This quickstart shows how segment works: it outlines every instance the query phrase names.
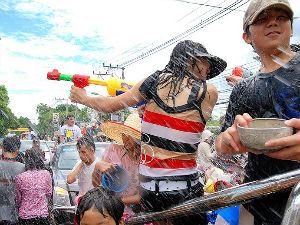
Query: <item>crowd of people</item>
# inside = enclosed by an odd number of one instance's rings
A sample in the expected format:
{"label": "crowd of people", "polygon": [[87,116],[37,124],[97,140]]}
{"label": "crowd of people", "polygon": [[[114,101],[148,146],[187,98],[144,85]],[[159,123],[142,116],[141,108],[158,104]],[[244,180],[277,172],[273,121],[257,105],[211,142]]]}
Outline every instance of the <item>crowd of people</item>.
{"label": "crowd of people", "polygon": [[[147,102],[139,110],[128,117],[124,124],[109,121],[98,125],[96,121],[91,120],[91,126],[82,132],[75,124],[74,116],[68,116],[66,123],[61,127],[57,143],[76,142],[80,160],[67,177],[67,182],[71,184],[78,180],[79,194],[75,223],[89,225],[101,223],[110,224],[121,224],[128,218],[142,212],[156,212],[161,211],[217,190],[210,187],[214,179],[222,179],[226,187],[263,179],[267,177],[300,168],[300,106],[299,65],[300,55],[291,49],[290,39],[293,34],[293,12],[287,0],[251,0],[245,13],[243,23],[243,38],[246,43],[251,45],[260,58],[261,67],[257,73],[246,77],[227,76],[228,84],[233,87],[228,106],[219,134],[214,134],[206,128],[206,123],[210,117],[218,98],[218,92],[215,86],[206,81],[222,73],[227,65],[225,60],[209,53],[202,44],[189,40],[181,41],[174,47],[168,63],[162,71],[158,70],[146,79],[142,80],[125,93],[116,97],[88,96],[85,90],[72,86],[70,96],[71,101],[85,105],[96,110],[110,113],[135,105],[143,101]],[[19,220],[19,224],[48,224],[47,199],[51,197],[52,186],[51,174],[42,164],[43,154],[36,147],[26,151],[23,164],[15,160],[20,146],[18,141],[6,137],[3,142],[3,156],[0,161],[0,224],[13,224]],[[243,145],[238,134],[237,125],[251,127],[253,118],[275,118],[286,119],[285,125],[293,128],[294,133],[289,136],[268,141],[264,146],[281,147],[281,150],[271,153],[257,154]],[[285,208],[291,189],[245,203],[241,208],[251,215],[253,221],[249,225],[281,224]],[[111,174],[119,165],[129,174],[128,187],[120,192],[114,192],[105,188],[102,180],[103,174]],[[209,221],[205,213],[183,215],[175,219],[163,220],[158,223],[174,225],[217,223],[221,220]],[[95,141],[99,140],[100,135],[104,135],[113,141],[104,152],[101,159],[95,156]],[[222,224],[232,224],[223,219]]]}

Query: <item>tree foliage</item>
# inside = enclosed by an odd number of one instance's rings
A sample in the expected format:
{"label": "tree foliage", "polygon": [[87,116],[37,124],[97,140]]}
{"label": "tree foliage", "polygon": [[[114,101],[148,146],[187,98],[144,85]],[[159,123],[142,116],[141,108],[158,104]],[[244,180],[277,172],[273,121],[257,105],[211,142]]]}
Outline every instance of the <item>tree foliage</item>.
{"label": "tree foliage", "polygon": [[[68,105],[68,109],[64,104],[57,105],[54,109],[46,104],[42,103],[40,103],[37,107],[36,111],[38,115],[38,123],[37,128],[38,132],[42,135],[47,133],[53,136],[53,132],[59,128],[64,121],[67,115],[72,115],[75,117],[75,121],[78,123],[86,122],[86,123],[90,121],[91,118],[88,112],[88,108],[84,107],[83,109],[79,109],[76,105]],[[59,113],[59,121],[56,123],[53,122],[53,113]]]}
{"label": "tree foliage", "polygon": [[8,105],[9,103],[9,98],[8,96],[6,87],[4,85],[0,85],[0,137],[2,137],[6,135],[8,133],[7,129],[10,128],[17,128],[19,123],[18,122],[17,118],[12,112]]}

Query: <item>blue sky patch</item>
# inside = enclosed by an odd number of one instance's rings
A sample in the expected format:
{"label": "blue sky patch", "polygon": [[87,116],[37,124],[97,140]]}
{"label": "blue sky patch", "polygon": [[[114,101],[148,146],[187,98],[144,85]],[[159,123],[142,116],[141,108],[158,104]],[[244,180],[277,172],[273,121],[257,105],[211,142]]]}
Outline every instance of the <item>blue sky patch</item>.
{"label": "blue sky patch", "polygon": [[[43,37],[47,35],[53,26],[49,23],[40,15],[34,15],[34,17],[28,16],[25,15],[27,14],[22,14],[14,10],[6,11],[0,9],[0,19],[1,23],[0,30],[1,33],[4,33],[9,36],[15,36],[18,40],[19,33],[24,33],[29,34],[35,36]],[[24,38],[27,37],[23,35],[20,37]]]}

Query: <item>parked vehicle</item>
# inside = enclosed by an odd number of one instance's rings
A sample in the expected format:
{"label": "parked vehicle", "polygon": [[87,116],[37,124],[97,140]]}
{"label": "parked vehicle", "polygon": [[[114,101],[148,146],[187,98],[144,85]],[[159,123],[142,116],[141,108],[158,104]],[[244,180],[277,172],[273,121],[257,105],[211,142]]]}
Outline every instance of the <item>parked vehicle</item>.
{"label": "parked vehicle", "polygon": [[[40,147],[45,153],[45,160],[46,158],[45,164],[49,164],[52,158],[51,155],[51,149],[52,149],[50,144],[49,143],[49,142],[42,140],[40,140]],[[20,152],[23,152],[25,155],[25,151],[33,146],[33,141],[31,140],[21,140],[21,143]]]}
{"label": "parked vehicle", "polygon": [[[68,175],[71,171],[77,162],[80,160],[76,145],[76,143],[67,143],[58,146],[55,150],[51,166],[53,173],[54,186],[53,187],[53,215],[56,224],[65,224],[69,223],[72,224],[74,215],[74,198],[79,194],[79,189],[77,181],[71,184],[67,184],[66,180]],[[102,154],[109,144],[104,142],[95,142],[96,148],[95,155],[100,159],[102,158]],[[69,210],[65,209],[69,208]]]}

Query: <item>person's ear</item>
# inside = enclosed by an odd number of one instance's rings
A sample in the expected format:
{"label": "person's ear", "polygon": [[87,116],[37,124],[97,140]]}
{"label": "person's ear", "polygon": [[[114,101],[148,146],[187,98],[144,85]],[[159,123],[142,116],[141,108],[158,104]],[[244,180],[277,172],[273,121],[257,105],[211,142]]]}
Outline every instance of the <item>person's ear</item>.
{"label": "person's ear", "polygon": [[251,44],[252,43],[251,36],[246,32],[244,32],[242,36],[242,37],[247,44]]}

